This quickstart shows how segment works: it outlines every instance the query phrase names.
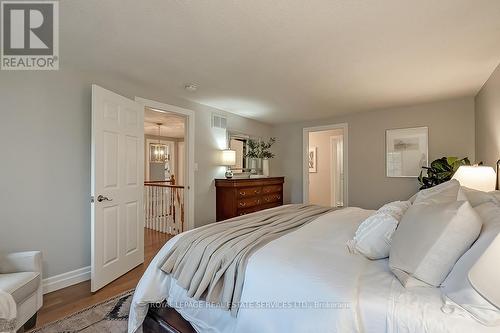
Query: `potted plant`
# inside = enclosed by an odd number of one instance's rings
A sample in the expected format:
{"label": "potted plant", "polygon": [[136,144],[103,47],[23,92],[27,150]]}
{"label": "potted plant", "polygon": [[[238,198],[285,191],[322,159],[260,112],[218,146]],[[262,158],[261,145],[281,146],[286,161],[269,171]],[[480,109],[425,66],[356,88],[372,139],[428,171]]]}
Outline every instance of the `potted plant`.
{"label": "potted plant", "polygon": [[[421,186],[419,190],[430,188],[445,182],[451,180],[453,176],[460,166],[465,165],[471,165],[470,160],[466,157],[462,159],[458,159],[457,157],[443,157],[436,160],[431,163],[430,167],[422,167],[422,170],[418,178],[418,180]],[[424,172],[426,172],[426,176],[424,176]]]}
{"label": "potted plant", "polygon": [[263,175],[269,176],[269,159],[274,158],[276,155],[269,150],[276,141],[276,138],[272,137],[267,141],[256,139],[248,139],[248,151],[246,157],[251,158],[251,169],[262,169]]}

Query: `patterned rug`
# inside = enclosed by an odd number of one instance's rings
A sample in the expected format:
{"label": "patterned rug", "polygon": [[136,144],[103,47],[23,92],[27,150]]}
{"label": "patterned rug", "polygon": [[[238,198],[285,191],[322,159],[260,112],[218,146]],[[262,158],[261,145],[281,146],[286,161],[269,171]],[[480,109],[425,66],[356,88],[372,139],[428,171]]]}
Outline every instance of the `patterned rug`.
{"label": "patterned rug", "polygon": [[129,291],[71,315],[54,322],[47,324],[42,327],[30,332],[31,333],[70,333],[74,332],[91,333],[120,333],[127,332],[128,315],[134,290]]}

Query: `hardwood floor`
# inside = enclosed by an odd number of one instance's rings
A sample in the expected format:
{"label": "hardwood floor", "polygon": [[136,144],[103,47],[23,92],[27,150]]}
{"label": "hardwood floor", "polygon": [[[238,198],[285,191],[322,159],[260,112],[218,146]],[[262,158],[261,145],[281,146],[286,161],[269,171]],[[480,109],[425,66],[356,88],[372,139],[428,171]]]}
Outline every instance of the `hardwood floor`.
{"label": "hardwood floor", "polygon": [[145,228],[145,262],[95,293],[91,293],[90,288],[90,281],[86,281],[51,293],[45,294],[43,300],[44,304],[38,313],[37,327],[64,317],[110,298],[121,293],[129,290],[135,288],[139,280],[152,259],[160,249],[172,236]]}

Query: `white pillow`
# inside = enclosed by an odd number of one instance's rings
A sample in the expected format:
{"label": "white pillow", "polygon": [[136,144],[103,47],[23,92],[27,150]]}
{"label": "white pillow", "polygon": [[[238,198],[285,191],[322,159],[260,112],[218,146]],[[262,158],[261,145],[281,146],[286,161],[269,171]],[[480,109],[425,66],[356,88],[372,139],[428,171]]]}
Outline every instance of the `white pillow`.
{"label": "white pillow", "polygon": [[425,285],[420,282],[434,286],[439,286],[445,279],[457,261],[470,247],[477,238],[480,232],[482,224],[480,217],[467,201],[456,201],[451,203],[431,204],[415,204],[408,209],[393,237],[390,253],[389,265],[391,269],[405,287],[416,285]]}
{"label": "white pillow", "polygon": [[398,223],[411,205],[412,204],[408,201],[396,201],[384,205],[376,212],[379,213],[385,213],[390,215],[397,219]]}
{"label": "white pillow", "polygon": [[457,201],[459,193],[460,188],[460,184],[457,180],[453,179],[449,181],[428,189],[422,190],[418,192],[414,201],[413,204],[425,203],[426,204],[431,204],[448,203]]}
{"label": "white pillow", "polygon": [[500,191],[485,192],[472,189],[465,187],[461,187],[460,191],[464,194],[468,201],[471,203],[472,207],[475,207],[487,202],[491,202],[497,205],[500,205]]}
{"label": "white pillow", "polygon": [[348,242],[349,249],[353,252],[358,252],[362,254],[366,257],[373,260],[387,258],[389,255],[391,240],[393,234],[401,218],[410,205],[409,201],[397,201],[385,205],[379,209],[376,213],[367,218],[358,228],[353,240]]}
{"label": "white pillow", "polygon": [[449,275],[443,283],[442,290],[445,295],[444,299],[445,303],[443,307],[444,312],[460,311],[461,308],[466,311],[474,318],[481,323],[489,326],[500,325],[500,310],[491,304],[478,293],[474,290],[469,281],[467,275],[472,267],[500,232],[500,207],[491,202],[487,202],[477,207],[476,210],[482,218],[484,222],[480,237],[468,251],[458,261]]}

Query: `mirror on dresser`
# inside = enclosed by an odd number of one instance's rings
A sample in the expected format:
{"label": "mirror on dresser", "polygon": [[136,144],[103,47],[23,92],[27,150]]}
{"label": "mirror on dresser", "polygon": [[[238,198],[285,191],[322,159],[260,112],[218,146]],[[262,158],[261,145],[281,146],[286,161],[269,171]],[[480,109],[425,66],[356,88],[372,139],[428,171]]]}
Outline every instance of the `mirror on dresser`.
{"label": "mirror on dresser", "polygon": [[248,148],[248,140],[252,137],[248,135],[240,132],[228,130],[227,141],[227,147],[232,150],[236,151],[236,165],[233,167],[231,169],[236,176],[249,176],[252,170],[250,168],[250,160],[246,156]]}

